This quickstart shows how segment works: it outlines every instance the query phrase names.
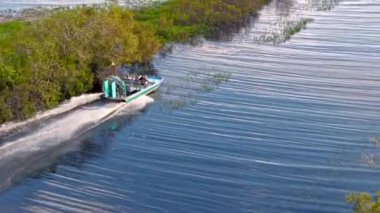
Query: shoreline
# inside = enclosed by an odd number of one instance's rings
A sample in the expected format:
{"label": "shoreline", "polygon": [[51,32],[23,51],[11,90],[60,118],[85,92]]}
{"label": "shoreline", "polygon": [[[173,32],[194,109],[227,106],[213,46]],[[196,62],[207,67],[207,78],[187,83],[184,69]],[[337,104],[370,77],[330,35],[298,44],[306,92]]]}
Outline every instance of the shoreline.
{"label": "shoreline", "polygon": [[65,101],[56,107],[45,111],[39,112],[33,117],[25,120],[17,121],[11,121],[4,123],[0,125],[0,143],[2,142],[1,138],[5,138],[27,127],[32,125],[37,122],[57,116],[68,112],[73,110],[79,107],[96,101],[100,99],[101,93],[94,93],[92,94],[83,94],[79,96],[73,97],[69,100]]}
{"label": "shoreline", "polygon": [[[17,16],[3,16],[0,26],[0,69],[4,74],[0,78],[0,124],[9,121],[27,119],[48,108],[54,108],[69,98],[93,91],[98,92],[102,76],[112,69],[113,64],[124,65],[143,64],[149,62],[169,44],[176,43],[181,44],[188,43],[198,37],[210,38],[214,35],[227,30],[236,26],[240,26],[259,11],[269,1],[265,0],[243,0],[235,2],[228,2],[221,0],[170,0],[158,3],[149,6],[132,9],[113,4],[98,6],[91,6],[45,9],[26,9]],[[66,29],[61,28],[64,23]],[[93,26],[105,26],[101,28]]]}
{"label": "shoreline", "polygon": [[0,24],[8,22],[14,20],[14,19],[6,17],[0,16]]}

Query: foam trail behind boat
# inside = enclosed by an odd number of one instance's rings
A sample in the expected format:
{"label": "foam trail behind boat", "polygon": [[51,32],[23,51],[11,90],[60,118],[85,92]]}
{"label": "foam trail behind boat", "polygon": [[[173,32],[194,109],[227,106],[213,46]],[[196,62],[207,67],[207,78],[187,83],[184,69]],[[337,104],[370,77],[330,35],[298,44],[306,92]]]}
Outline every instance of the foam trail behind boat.
{"label": "foam trail behind boat", "polygon": [[61,104],[57,107],[56,108],[39,113],[34,117],[24,121],[20,122],[9,122],[4,124],[0,126],[0,142],[2,141],[1,138],[2,136],[7,134],[11,132],[27,126],[39,121],[40,120],[59,115],[63,113],[67,112],[85,104],[87,104],[95,101],[99,99],[101,94],[102,93],[95,93],[93,94],[86,94],[76,97],[74,97],[67,101]]}
{"label": "foam trail behind boat", "polygon": [[[50,164],[52,160],[63,154],[68,152],[78,145],[73,143],[78,143],[77,140],[72,140],[102,122],[110,118],[121,111],[131,113],[137,112],[145,108],[145,106],[153,101],[151,97],[143,96],[130,104],[120,103],[95,103],[76,109],[64,116],[58,119],[49,121],[49,123],[25,136],[8,141],[0,147],[0,180],[0,190],[6,188],[15,181],[38,169],[46,166]],[[38,165],[34,165],[35,162],[39,162]]]}

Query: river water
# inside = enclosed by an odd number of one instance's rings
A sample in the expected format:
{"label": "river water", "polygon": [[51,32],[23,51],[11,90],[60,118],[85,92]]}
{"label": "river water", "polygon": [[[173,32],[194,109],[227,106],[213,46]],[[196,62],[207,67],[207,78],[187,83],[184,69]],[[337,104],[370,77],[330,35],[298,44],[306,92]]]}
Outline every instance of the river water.
{"label": "river water", "polygon": [[[109,212],[348,212],[350,207],[345,203],[345,195],[350,192],[365,191],[373,193],[380,189],[379,150],[377,137],[380,133],[380,0],[353,0],[340,2],[272,1],[249,26],[231,35],[223,35],[220,41],[206,41],[196,47],[184,46],[174,48],[173,53],[155,60],[155,66],[167,80],[160,92],[151,98],[146,98],[92,129],[67,141],[68,136],[74,136],[82,122],[94,119],[94,125],[101,114],[113,110],[116,105],[95,103],[53,120],[9,144],[15,154],[9,154],[8,149],[0,149],[6,161],[0,165],[2,186],[7,189],[0,194],[0,209],[9,212]],[[313,20],[302,30],[289,39],[287,32],[303,20]]]}

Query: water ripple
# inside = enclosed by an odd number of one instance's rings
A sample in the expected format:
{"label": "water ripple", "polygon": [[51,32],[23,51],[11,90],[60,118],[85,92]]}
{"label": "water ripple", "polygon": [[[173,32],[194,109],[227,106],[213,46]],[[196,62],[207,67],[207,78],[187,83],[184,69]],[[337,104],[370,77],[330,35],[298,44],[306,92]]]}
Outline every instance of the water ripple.
{"label": "water ripple", "polygon": [[[66,154],[50,168],[6,191],[0,197],[0,206],[7,206],[10,211],[47,212],[63,211],[76,212],[292,212],[348,212],[349,208],[344,201],[344,196],[351,191],[373,191],[380,188],[378,181],[380,171],[375,159],[380,159],[380,149],[370,141],[380,134],[380,57],[380,21],[380,4],[379,0],[321,1],[282,1],[278,0],[265,7],[255,22],[227,41],[205,41],[200,47],[180,47],[165,58],[157,58],[155,63],[166,79],[159,101],[143,113],[133,117],[123,117],[109,121],[85,136],[80,147]],[[292,36],[290,40],[278,40],[278,43],[257,41],[268,34],[281,36],[282,30],[305,18],[313,18],[313,22],[307,24],[305,29]],[[202,92],[199,88],[210,73],[231,73],[231,79],[208,92]],[[166,108],[165,101],[190,93],[195,102],[173,110]],[[190,75],[194,80],[187,82]]]}

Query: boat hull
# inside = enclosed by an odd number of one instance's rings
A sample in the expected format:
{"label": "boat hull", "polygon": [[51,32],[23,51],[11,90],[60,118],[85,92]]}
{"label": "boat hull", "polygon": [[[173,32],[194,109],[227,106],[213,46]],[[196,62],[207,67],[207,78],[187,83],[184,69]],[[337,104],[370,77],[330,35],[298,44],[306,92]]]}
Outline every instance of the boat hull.
{"label": "boat hull", "polygon": [[129,103],[137,99],[142,96],[151,94],[152,93],[156,91],[160,86],[163,80],[162,78],[159,82],[156,82],[152,85],[138,92],[128,96],[124,98],[124,101],[127,103]]}

